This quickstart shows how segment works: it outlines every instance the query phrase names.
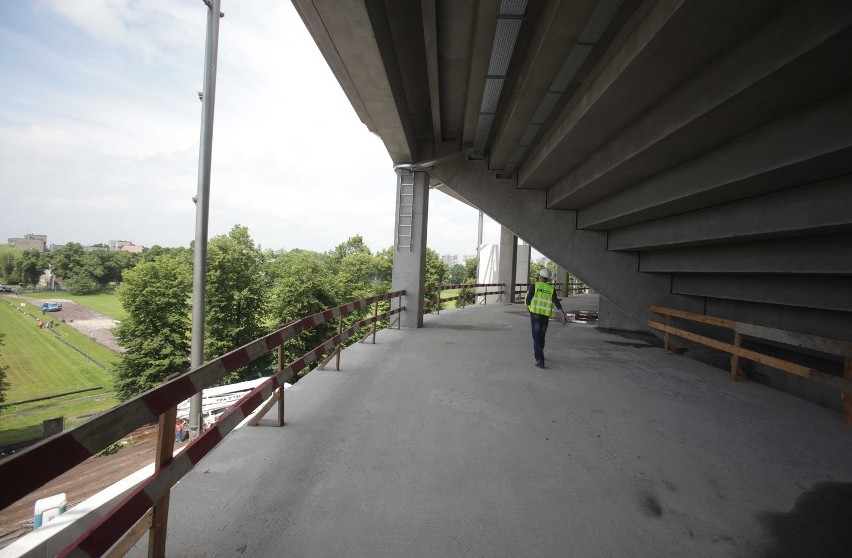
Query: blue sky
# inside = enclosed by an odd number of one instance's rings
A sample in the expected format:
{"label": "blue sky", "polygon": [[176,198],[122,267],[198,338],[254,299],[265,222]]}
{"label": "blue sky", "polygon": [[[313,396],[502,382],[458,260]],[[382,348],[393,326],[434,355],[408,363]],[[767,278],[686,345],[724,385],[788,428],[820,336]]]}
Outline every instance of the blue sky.
{"label": "blue sky", "polygon": [[[79,242],[86,244],[127,239],[142,245],[188,246],[194,236],[201,106],[197,93],[202,89],[206,10],[202,0],[0,0],[0,241],[28,233],[47,234],[49,243]],[[210,237],[227,232],[235,224],[245,225],[262,248],[328,250],[351,235],[361,234],[373,250],[393,244],[395,178],[391,161],[380,140],[359,121],[289,0],[223,0],[220,32],[210,204]],[[475,251],[478,212],[436,191],[431,191],[429,246],[441,253],[470,254]],[[486,223],[485,242],[499,242],[499,226]]]}

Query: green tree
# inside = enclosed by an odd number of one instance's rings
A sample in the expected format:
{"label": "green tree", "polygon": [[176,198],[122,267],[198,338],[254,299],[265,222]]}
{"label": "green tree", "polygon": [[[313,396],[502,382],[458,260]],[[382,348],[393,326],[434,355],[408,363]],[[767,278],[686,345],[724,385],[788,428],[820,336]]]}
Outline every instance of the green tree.
{"label": "green tree", "polygon": [[189,369],[190,339],[191,322],[189,305],[192,289],[192,262],[188,251],[164,254],[150,261],[146,261],[125,272],[124,281],[117,292],[127,316],[115,330],[117,343],[126,349],[115,369],[116,382],[115,387],[120,398],[127,399],[159,385],[165,377],[175,373],[183,373]]}
{"label": "green tree", "polygon": [[14,246],[10,245],[0,245],[0,282],[7,283],[20,283],[21,281],[19,270],[22,251]]}
{"label": "green tree", "polygon": [[[246,227],[235,225],[228,234],[215,237],[209,242],[207,270],[205,341],[205,353],[209,361],[260,337],[267,332],[263,325],[268,287],[264,253],[253,242]],[[260,377],[269,369],[270,357],[257,360],[223,380],[223,384]]]}
{"label": "green tree", "polygon": [[340,265],[345,257],[354,254],[360,254],[371,255],[371,251],[365,244],[362,235],[355,235],[344,242],[338,245],[332,250],[326,253],[326,263],[333,275],[338,273]]}
{"label": "green tree", "polygon": [[466,267],[462,264],[456,264],[451,266],[449,271],[448,282],[450,284],[460,284],[464,283],[466,276]]}
{"label": "green tree", "polygon": [[37,284],[39,279],[47,267],[47,259],[43,253],[36,249],[30,249],[22,252],[19,264],[18,272],[20,283],[28,285],[33,285]]}
{"label": "green tree", "polygon": [[[449,268],[447,265],[434,250],[427,248],[426,254],[425,273],[425,288],[447,284],[447,278],[449,275]],[[427,314],[434,310],[438,295],[437,291],[426,292],[425,297],[425,310]]]}
{"label": "green tree", "polygon": [[[270,264],[269,269],[272,285],[269,298],[267,326],[271,329],[314,314],[338,305],[330,289],[329,272],[321,254],[295,250],[280,255]],[[289,363],[334,335],[336,329],[334,323],[326,323],[305,332],[287,342],[284,348],[284,362]]]}
{"label": "green tree", "polygon": [[75,271],[82,268],[85,264],[85,258],[86,252],[81,244],[74,242],[70,242],[50,255],[51,263],[53,268],[53,272],[60,277],[67,279],[73,275]]}
{"label": "green tree", "polygon": [[464,281],[469,282],[476,283],[478,279],[477,272],[478,262],[476,258],[471,258],[465,261],[465,270]]}

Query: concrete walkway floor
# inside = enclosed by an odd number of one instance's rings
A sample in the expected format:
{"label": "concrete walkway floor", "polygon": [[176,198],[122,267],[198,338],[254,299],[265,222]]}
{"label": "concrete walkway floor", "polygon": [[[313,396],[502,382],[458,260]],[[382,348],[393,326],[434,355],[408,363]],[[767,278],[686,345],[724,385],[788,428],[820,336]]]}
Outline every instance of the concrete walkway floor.
{"label": "concrete walkway floor", "polygon": [[[237,429],[172,491],[167,556],[370,556],[655,556],[850,556],[852,531],[852,428],[844,427],[839,414],[755,383],[730,381],[725,372],[684,357],[664,355],[662,348],[583,325],[550,323],[546,351],[548,369],[535,369],[528,320],[522,305],[488,305],[428,315],[424,329],[380,331],[376,345],[358,344],[343,352],[340,371],[316,371],[297,383],[286,395],[287,427],[270,426],[275,410],[258,427]],[[144,556],[147,536],[129,555]]]}

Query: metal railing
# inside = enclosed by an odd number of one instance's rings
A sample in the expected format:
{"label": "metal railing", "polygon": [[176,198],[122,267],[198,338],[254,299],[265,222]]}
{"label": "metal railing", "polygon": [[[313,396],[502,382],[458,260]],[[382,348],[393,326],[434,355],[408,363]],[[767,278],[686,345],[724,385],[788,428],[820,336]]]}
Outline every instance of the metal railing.
{"label": "metal railing", "polygon": [[[731,354],[731,367],[730,376],[732,380],[746,379],[746,375],[740,367],[740,359],[751,360],[797,376],[809,379],[826,387],[841,392],[843,408],[843,423],[852,425],[852,342],[735,321],[729,319],[657,306],[650,306],[649,311],[665,316],[665,324],[652,320],[647,322],[650,327],[664,332],[664,351],[668,354],[672,354],[670,336],[675,336],[708,346]],[[742,342],[744,337],[787,345],[833,355],[843,358],[843,378],[780,358],[743,347]],[[733,341],[729,343],[670,325],[672,318],[706,324],[733,331]]]}
{"label": "metal railing", "polygon": [[[494,284],[459,284],[432,286],[426,287],[427,299],[425,305],[433,309],[439,314],[441,309],[441,305],[446,302],[457,301],[457,305],[463,308],[467,305],[475,303],[477,297],[483,297],[483,304],[487,304],[487,297],[490,295],[501,295],[498,300],[502,300],[502,295],[505,294],[505,284],[501,283]],[[441,293],[447,290],[460,290],[459,294],[455,296],[444,298],[441,297]],[[431,293],[437,293],[434,300],[429,301],[427,296]],[[490,291],[490,287],[497,287],[497,290]],[[481,291],[482,287],[486,290]]]}
{"label": "metal railing", "polygon": [[[396,291],[352,302],[292,322],[271,333],[175,378],[108,411],[75,428],[52,437],[0,462],[0,476],[4,481],[4,490],[0,492],[0,509],[5,508],[142,426],[158,421],[160,425],[154,474],[140,484],[121,502],[62,552],[60,556],[101,556],[125,537],[139,537],[150,528],[149,551],[152,544],[160,548],[154,555],[163,555],[169,490],[230,432],[267,400],[280,402],[278,424],[283,425],[283,384],[309,365],[339,346],[363,327],[405,311],[401,298],[406,291]],[[276,349],[279,353],[278,371],[237,402],[208,429],[187,445],[182,453],[173,457],[175,413],[178,404],[247,364]],[[286,366],[281,361],[281,349],[286,341],[319,325],[371,306],[375,309],[373,315],[358,321],[346,330],[341,327],[336,335]],[[397,308],[378,314],[378,302],[398,298]],[[272,407],[267,401],[266,410]]]}

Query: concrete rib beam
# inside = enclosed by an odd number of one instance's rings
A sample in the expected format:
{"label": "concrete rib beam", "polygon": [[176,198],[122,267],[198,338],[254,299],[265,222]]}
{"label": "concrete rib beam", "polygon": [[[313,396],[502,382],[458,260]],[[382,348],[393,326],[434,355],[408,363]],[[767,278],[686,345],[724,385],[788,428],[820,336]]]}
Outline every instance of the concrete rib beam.
{"label": "concrete rib beam", "polygon": [[[585,229],[611,229],[745,198],[850,173],[852,165],[852,90],[848,90],[782,118],[727,143],[716,149],[582,209],[578,218],[578,227]],[[558,209],[559,203],[550,206]]]}
{"label": "concrete rib beam", "polygon": [[571,168],[582,161],[594,149],[609,139],[718,51],[747,30],[770,9],[777,8],[777,2],[766,0],[747,2],[721,0],[710,3],[679,0],[662,0],[640,6],[586,79],[532,150],[520,171],[519,186],[523,188],[550,187]]}
{"label": "concrete rib beam", "polygon": [[849,287],[850,279],[844,276],[780,275],[775,276],[750,275],[675,274],[672,279],[672,291],[679,294],[791,306],[852,312],[852,291]]}
{"label": "concrete rib beam", "polygon": [[608,250],[643,250],[736,241],[753,240],[774,236],[811,234],[852,229],[852,175],[772,193],[609,231]]}
{"label": "concrete rib beam", "polygon": [[662,273],[748,273],[852,275],[852,260],[849,256],[852,245],[852,234],[831,235],[772,240],[641,252],[639,270],[643,272]]}
{"label": "concrete rib beam", "polygon": [[776,16],[748,35],[744,42],[716,59],[629,125],[550,188],[548,198],[551,204],[564,208],[579,208],[683,161],[709,148],[760,126],[789,111],[848,86],[852,80],[852,73],[847,71],[852,48],[852,4],[820,3],[829,5],[824,9],[815,10],[812,3],[787,4]]}

